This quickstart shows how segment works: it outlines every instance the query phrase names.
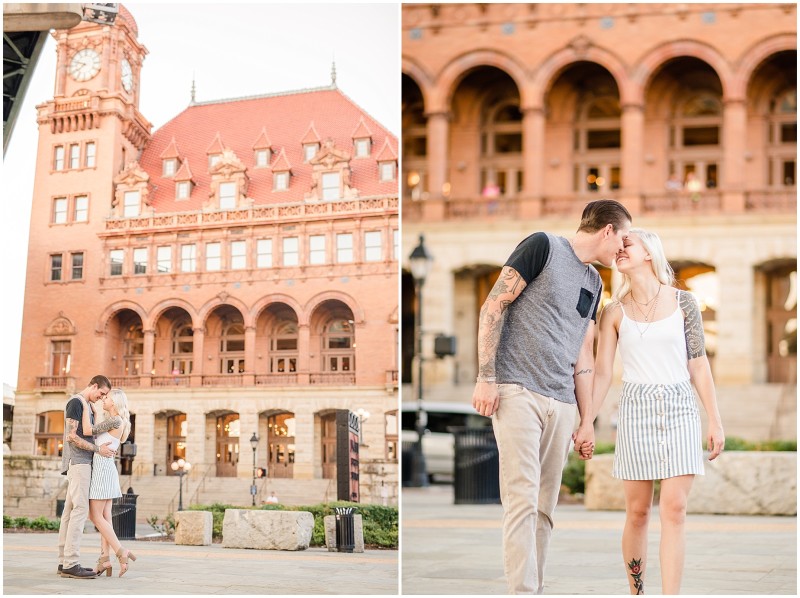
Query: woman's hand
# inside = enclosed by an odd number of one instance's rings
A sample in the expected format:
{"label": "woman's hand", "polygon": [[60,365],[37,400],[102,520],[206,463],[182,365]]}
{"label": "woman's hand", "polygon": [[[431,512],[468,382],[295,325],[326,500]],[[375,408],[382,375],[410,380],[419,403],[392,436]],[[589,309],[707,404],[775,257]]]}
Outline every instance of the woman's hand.
{"label": "woman's hand", "polygon": [[723,429],[720,424],[709,424],[707,443],[708,448],[711,452],[709,457],[709,461],[713,460],[724,450],[725,438]]}

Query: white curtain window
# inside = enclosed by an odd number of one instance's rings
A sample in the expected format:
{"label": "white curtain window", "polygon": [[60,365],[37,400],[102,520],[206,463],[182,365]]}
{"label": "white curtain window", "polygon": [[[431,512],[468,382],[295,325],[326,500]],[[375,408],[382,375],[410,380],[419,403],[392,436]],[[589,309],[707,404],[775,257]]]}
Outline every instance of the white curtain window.
{"label": "white curtain window", "polygon": [[132,217],[140,215],[140,191],[128,191],[124,193],[123,217]]}
{"label": "white curtain window", "polygon": [[74,222],[84,222],[88,221],[88,196],[77,196],[74,201],[75,201],[74,208]]}
{"label": "white curtain window", "polygon": [[283,191],[289,189],[289,172],[278,172],[274,174],[274,185],[273,190],[278,191]]}
{"label": "white curtain window", "polygon": [[255,155],[256,167],[265,167],[269,165],[270,157],[270,149],[260,149],[255,151]]}
{"label": "white curtain window", "polygon": [[71,280],[81,280],[83,277],[83,273],[84,255],[83,252],[71,253]]}
{"label": "white curtain window", "polygon": [[319,149],[319,144],[315,143],[311,144],[304,144],[304,161],[308,162],[315,156]]}
{"label": "white curtain window", "polygon": [[336,173],[322,173],[322,199],[327,200],[332,200],[339,199],[341,194],[340,189],[340,175],[337,171]]}
{"label": "white curtain window", "polygon": [[206,244],[206,271],[217,271],[221,269],[221,244],[217,242]]}
{"label": "white curtain window", "polygon": [[257,260],[257,268],[265,268],[272,267],[272,239],[258,239],[256,244]]}
{"label": "white curtain window", "polygon": [[53,217],[53,224],[61,224],[66,223],[67,219],[67,198],[57,198],[54,200]]}
{"label": "white curtain window", "polygon": [[370,153],[370,139],[368,138],[355,139],[355,151],[356,157],[368,157]]}
{"label": "white curtain window", "polygon": [[167,159],[163,161],[163,177],[170,177],[174,175],[176,171],[176,159]]}
{"label": "white curtain window", "polygon": [[70,145],[69,164],[69,169],[78,169],[80,165],[80,146],[77,144]]}
{"label": "white curtain window", "polygon": [[365,244],[364,242],[365,248],[364,261],[382,261],[382,238],[381,231],[367,231],[364,236]]}
{"label": "white curtain window", "polygon": [[352,233],[345,233],[341,234],[337,234],[337,263],[348,263],[353,261],[353,244]]}
{"label": "white curtain window", "polygon": [[232,241],[230,245],[231,257],[231,269],[242,269],[246,268],[246,241],[241,240],[239,241]]}
{"label": "white curtain window", "polygon": [[168,273],[172,271],[172,246],[161,246],[157,248],[157,273]]}
{"label": "white curtain window", "polygon": [[50,281],[58,281],[62,280],[63,258],[62,254],[55,254],[50,256],[51,260],[51,274]]}
{"label": "white curtain window", "polygon": [[196,269],[196,246],[193,244],[187,244],[181,246],[181,272],[194,272]]}
{"label": "white curtain window", "polygon": [[190,192],[190,182],[186,181],[182,181],[177,183],[176,188],[176,198],[179,200],[184,200],[189,198]]}
{"label": "white curtain window", "polygon": [[110,250],[109,254],[110,270],[109,272],[110,276],[121,276],[123,272],[124,250],[120,249]]}
{"label": "white curtain window", "polygon": [[64,146],[56,146],[54,153],[54,162],[53,167],[55,171],[60,171],[64,169],[64,163],[65,153]]}
{"label": "white curtain window", "polygon": [[233,182],[225,182],[220,184],[219,189],[219,205],[220,209],[236,209],[236,197],[237,185]]}
{"label": "white curtain window", "polygon": [[313,265],[317,265],[326,263],[325,240],[325,235],[311,235],[309,238],[309,263]]}
{"label": "white curtain window", "polygon": [[85,147],[86,151],[85,156],[85,167],[94,167],[96,163],[96,145],[92,142],[88,142]]}
{"label": "white curtain window", "polygon": [[395,179],[395,166],[393,162],[381,162],[380,165],[380,180],[383,182],[387,181],[391,181]]}
{"label": "white curtain window", "polygon": [[299,243],[297,237],[288,237],[283,239],[283,266],[297,266],[299,263]]}
{"label": "white curtain window", "polygon": [[148,252],[147,248],[135,248],[133,251],[134,274],[146,274],[147,272]]}

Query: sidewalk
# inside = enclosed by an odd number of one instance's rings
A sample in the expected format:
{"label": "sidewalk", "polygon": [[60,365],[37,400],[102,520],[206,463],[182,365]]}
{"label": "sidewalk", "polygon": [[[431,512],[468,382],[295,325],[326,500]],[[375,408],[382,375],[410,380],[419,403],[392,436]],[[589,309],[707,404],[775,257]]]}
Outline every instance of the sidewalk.
{"label": "sidewalk", "polygon": [[[502,560],[501,505],[453,505],[452,486],[435,485],[424,489],[402,488],[402,591],[404,595],[425,594],[506,594]],[[735,594],[797,594],[797,562],[796,517],[777,517],[689,515],[687,519],[687,551],[682,593],[706,595]],[[558,505],[545,579],[545,594],[629,594],[621,560],[620,546],[624,512],[588,511],[581,505]],[[648,551],[649,560],[645,588],[647,594],[661,594],[658,543],[660,528],[657,508],[651,517]]]}
{"label": "sidewalk", "polygon": [[[134,551],[138,560],[130,563],[130,570],[120,579],[115,558],[113,576],[86,580],[62,578],[56,575],[58,534],[3,533],[3,594],[139,595],[220,594],[339,594],[396,595],[398,591],[398,551],[368,550],[364,553],[339,553],[316,547],[296,552],[235,549],[227,549],[218,544],[207,546],[177,546],[170,542],[131,541],[123,544]],[[101,537],[95,532],[85,534],[82,541],[82,566],[94,566]],[[138,525],[137,534],[153,533],[151,527]]]}

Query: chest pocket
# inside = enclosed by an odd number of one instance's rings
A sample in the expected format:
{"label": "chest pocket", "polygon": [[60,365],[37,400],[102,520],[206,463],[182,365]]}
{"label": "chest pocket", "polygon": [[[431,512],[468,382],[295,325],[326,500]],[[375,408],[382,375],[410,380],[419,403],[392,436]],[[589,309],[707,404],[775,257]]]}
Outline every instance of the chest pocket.
{"label": "chest pocket", "polygon": [[581,288],[579,297],[578,302],[576,308],[582,318],[586,318],[590,311],[594,297],[594,294],[585,288]]}

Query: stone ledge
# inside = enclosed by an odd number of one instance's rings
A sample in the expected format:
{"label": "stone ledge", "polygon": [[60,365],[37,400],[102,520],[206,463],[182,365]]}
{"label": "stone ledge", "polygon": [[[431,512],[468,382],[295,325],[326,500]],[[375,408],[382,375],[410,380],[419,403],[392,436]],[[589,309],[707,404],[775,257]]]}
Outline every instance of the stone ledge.
{"label": "stone ledge", "polygon": [[180,545],[208,546],[211,545],[213,537],[213,514],[209,511],[178,511],[175,516],[176,521],[175,544]]}
{"label": "stone ledge", "polygon": [[[324,517],[324,525],[326,546],[329,552],[334,552],[338,550],[336,539],[336,522],[335,515],[329,515]],[[355,547],[353,552],[358,553],[363,553],[365,549],[364,547],[363,526],[363,519],[361,514],[354,514]]]}
{"label": "stone ledge", "polygon": [[[739,451],[725,452],[713,462],[704,461],[705,475],[696,477],[690,492],[687,509],[687,513],[749,515],[797,515],[797,452]],[[598,455],[586,462],[586,477],[585,508],[592,510],[624,510],[625,506],[622,481],[611,477],[613,454]]]}
{"label": "stone ledge", "polygon": [[277,511],[234,509],[226,509],[223,521],[223,548],[244,548],[268,550],[304,550],[309,547],[314,525],[314,517],[310,512],[298,511]]}

